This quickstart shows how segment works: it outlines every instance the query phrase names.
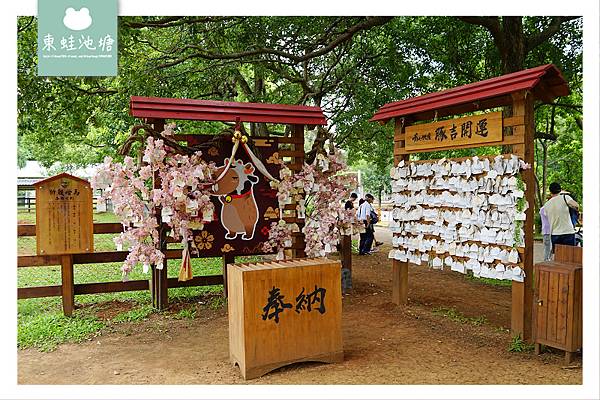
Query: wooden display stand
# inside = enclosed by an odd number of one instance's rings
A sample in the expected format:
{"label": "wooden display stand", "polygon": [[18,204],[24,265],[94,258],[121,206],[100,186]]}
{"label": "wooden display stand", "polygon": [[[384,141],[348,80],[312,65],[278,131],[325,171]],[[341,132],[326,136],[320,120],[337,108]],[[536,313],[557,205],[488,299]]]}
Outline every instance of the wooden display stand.
{"label": "wooden display stand", "polygon": [[[386,104],[380,108],[370,120],[384,124],[393,119],[395,125],[394,136],[394,166],[401,161],[411,162],[410,155],[415,153],[472,148],[484,146],[502,146],[504,153],[516,154],[527,164],[534,166],[534,136],[535,130],[534,101],[552,102],[556,97],[569,95],[568,85],[555,65],[548,64],[422,96]],[[525,273],[524,282],[512,281],[511,334],[529,342],[532,338],[533,278],[533,213],[535,202],[534,192],[535,182],[533,167],[520,172],[526,186],[525,197],[529,205],[524,223],[524,244],[519,265]],[[396,304],[408,304],[408,263],[392,260],[392,301]],[[475,131],[482,117],[486,118],[491,130],[485,133]],[[475,130],[473,134],[469,130],[465,136],[461,126],[466,123]],[[466,113],[474,114],[450,120],[443,118],[462,115]],[[499,107],[505,107],[502,113],[492,112]],[[486,116],[480,113],[488,111]]]}
{"label": "wooden display stand", "polygon": [[282,366],[301,361],[339,362],[343,360],[341,325],[341,266],[339,261],[320,259],[301,259],[251,264],[247,263],[229,264],[227,270],[230,361],[238,365],[245,380],[256,378]]}
{"label": "wooden display stand", "polygon": [[[279,165],[284,165],[295,173],[301,170],[304,164],[304,130],[328,124],[321,107],[300,105],[232,102],[228,101],[132,96],[130,100],[130,115],[141,119],[143,124],[132,127],[132,134],[139,135],[140,131],[153,131],[157,135],[164,130],[167,123],[180,120],[203,121],[218,121],[233,125],[248,137],[252,148],[257,148],[259,157],[273,176],[279,176]],[[218,227],[221,223],[219,218],[206,225],[203,231],[213,236],[209,247],[204,247],[197,257],[223,257],[224,294],[227,295],[227,272],[225,266],[234,261],[234,257],[264,254],[263,246],[270,224],[278,219],[277,200],[265,177],[262,181],[268,183],[261,188],[255,187],[253,194],[258,202],[256,206],[261,216],[256,224],[252,239],[225,239],[224,226]],[[171,138],[185,147],[203,148],[203,158],[218,165],[231,155],[231,149],[224,150],[223,141],[214,140],[221,136],[228,146],[234,146],[225,132],[221,135],[194,133],[176,133]],[[304,257],[305,241],[302,231],[305,219],[298,214],[298,204],[303,201],[303,195],[296,195],[283,209],[283,220],[298,225],[299,231],[292,233],[292,245],[285,248],[290,257]],[[173,286],[169,284],[167,256],[160,268],[152,265],[152,281],[150,286],[153,306],[161,310],[168,308],[168,289]],[[160,227],[160,250],[166,254],[172,254],[173,250],[167,249],[169,227],[162,219],[160,206],[155,210]],[[262,135],[258,129],[266,128],[266,124],[286,125],[289,135]],[[211,196],[218,214],[222,208],[217,196]],[[249,162],[241,148],[235,157]],[[160,180],[155,176],[155,188],[160,188]],[[243,124],[250,124],[248,132]],[[195,280],[205,279],[197,276]]]}
{"label": "wooden display stand", "polygon": [[[561,251],[557,250],[558,260],[536,264],[534,270],[536,281],[535,290],[534,329],[535,354],[540,354],[542,344],[565,351],[565,364],[569,364],[572,360],[573,354],[582,348],[582,266],[581,261],[575,262],[560,259],[561,254],[570,250]],[[572,250],[579,249],[579,255],[582,249],[573,247]]]}

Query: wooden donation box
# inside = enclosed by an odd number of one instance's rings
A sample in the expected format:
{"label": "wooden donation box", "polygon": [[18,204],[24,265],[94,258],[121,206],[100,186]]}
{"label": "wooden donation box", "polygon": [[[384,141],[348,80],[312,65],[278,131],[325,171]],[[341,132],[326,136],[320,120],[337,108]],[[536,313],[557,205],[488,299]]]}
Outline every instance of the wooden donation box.
{"label": "wooden donation box", "polygon": [[534,312],[534,320],[533,333],[536,353],[539,354],[541,344],[560,349],[565,350],[565,363],[570,363],[574,352],[582,348],[582,266],[581,262],[556,261],[552,261],[539,263],[534,266],[535,285]]}
{"label": "wooden donation box", "polygon": [[37,255],[61,255],[93,252],[93,217],[92,190],[88,181],[64,173],[35,183],[36,197],[36,231]]}
{"label": "wooden donation box", "polygon": [[343,360],[341,325],[341,262],[318,258],[314,259],[296,259],[272,262],[228,264],[227,269],[230,361],[239,366],[244,379],[252,379],[285,365],[302,361],[339,362]]}

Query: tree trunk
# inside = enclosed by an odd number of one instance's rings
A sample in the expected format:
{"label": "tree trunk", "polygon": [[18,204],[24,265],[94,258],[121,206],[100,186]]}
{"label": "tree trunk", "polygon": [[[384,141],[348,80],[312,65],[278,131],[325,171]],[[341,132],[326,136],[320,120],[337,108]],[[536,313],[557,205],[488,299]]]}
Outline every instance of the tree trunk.
{"label": "tree trunk", "polygon": [[518,16],[504,16],[502,19],[502,47],[500,50],[502,61],[502,70],[504,74],[506,74],[522,70],[524,67],[524,63],[526,52],[526,39],[523,30],[522,17]]}
{"label": "tree trunk", "polygon": [[548,164],[547,159],[547,154],[548,144],[547,140],[543,140],[541,144],[542,144],[542,176],[541,199],[541,204],[542,206],[545,201],[546,197],[547,177],[547,168]]}

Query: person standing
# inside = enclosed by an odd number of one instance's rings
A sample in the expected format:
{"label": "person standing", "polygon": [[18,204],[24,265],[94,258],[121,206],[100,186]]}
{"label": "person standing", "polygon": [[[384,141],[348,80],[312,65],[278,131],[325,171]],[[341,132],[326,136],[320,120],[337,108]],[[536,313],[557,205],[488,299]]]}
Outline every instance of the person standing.
{"label": "person standing", "polygon": [[551,197],[543,206],[544,210],[549,222],[551,233],[552,251],[553,253],[556,244],[575,246],[575,230],[569,208],[579,209],[579,205],[567,192],[563,192],[559,182],[552,182],[549,187]]}
{"label": "person standing", "polygon": [[358,210],[357,215],[358,220],[362,222],[365,226],[365,232],[360,234],[359,251],[359,255],[366,255],[371,254],[371,247],[373,243],[374,235],[373,214],[375,214],[374,210],[371,204],[374,200],[374,197],[370,194],[365,195],[365,201],[361,203]]}
{"label": "person standing", "polygon": [[552,254],[551,229],[550,223],[546,214],[544,207],[543,206],[540,208],[541,226],[541,231],[543,239],[544,253],[544,261],[550,261]]}
{"label": "person standing", "polygon": [[349,199],[345,203],[345,210],[349,210],[354,209],[354,203],[358,197],[358,195],[354,192],[352,192]]}

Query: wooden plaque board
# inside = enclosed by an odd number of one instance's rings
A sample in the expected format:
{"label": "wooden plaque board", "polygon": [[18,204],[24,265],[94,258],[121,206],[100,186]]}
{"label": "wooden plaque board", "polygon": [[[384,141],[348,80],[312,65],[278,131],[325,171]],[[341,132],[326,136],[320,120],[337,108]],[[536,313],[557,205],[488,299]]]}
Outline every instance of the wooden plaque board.
{"label": "wooden plaque board", "polygon": [[37,255],[53,255],[87,253],[94,251],[93,240],[93,211],[92,190],[88,181],[64,173],[36,183],[36,231]]}
{"label": "wooden plaque board", "polygon": [[451,148],[478,147],[487,144],[493,145],[502,141],[503,137],[502,111],[482,114],[423,124],[419,124],[406,127],[405,132],[405,147],[408,152],[416,152],[428,149],[437,149],[441,150]]}

